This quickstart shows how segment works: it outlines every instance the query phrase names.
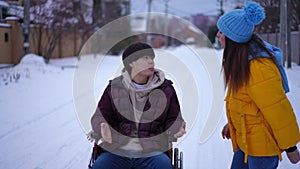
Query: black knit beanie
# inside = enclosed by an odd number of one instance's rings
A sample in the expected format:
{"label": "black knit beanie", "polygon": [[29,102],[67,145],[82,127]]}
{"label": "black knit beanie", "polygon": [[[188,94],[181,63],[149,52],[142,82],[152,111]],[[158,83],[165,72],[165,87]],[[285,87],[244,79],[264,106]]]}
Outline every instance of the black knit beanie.
{"label": "black knit beanie", "polygon": [[125,70],[129,73],[131,73],[131,67],[128,65],[131,63],[134,61],[135,61],[141,57],[146,56],[150,56],[154,58],[155,56],[153,48],[149,45],[145,43],[140,42],[136,42],[128,46],[124,51],[122,55],[123,64],[125,68]]}

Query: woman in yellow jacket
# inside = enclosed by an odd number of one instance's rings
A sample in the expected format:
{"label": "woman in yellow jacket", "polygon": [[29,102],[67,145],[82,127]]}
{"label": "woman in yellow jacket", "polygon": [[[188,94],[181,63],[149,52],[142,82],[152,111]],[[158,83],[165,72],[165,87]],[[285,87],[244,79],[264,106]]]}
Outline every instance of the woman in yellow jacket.
{"label": "woman in yellow jacket", "polygon": [[257,3],[248,1],[243,9],[236,9],[229,12],[220,17],[217,24],[219,31],[217,35],[221,44],[224,49],[223,58],[223,69],[225,76],[225,83],[227,87],[226,106],[226,111],[228,122],[224,127],[222,133],[223,138],[231,138],[234,152],[231,169],[273,169],[277,168],[282,152],[286,151],[288,158],[292,163],[296,163],[300,160],[300,156],[296,146],[300,139],[299,128],[291,105],[285,94],[289,89],[287,84],[287,80],[281,61],[282,53],[280,49],[273,46],[262,40],[258,35],[254,33],[254,26],[262,22],[265,17],[264,9]]}

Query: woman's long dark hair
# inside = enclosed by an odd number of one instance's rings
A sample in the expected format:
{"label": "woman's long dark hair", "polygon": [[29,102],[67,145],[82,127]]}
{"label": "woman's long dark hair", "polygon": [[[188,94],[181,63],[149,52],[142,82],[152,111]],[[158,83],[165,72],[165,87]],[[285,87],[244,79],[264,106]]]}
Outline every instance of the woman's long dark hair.
{"label": "woman's long dark hair", "polygon": [[258,35],[254,33],[250,41],[245,43],[238,43],[233,41],[226,37],[225,38],[225,47],[223,55],[223,64],[222,62],[223,69],[225,76],[225,87],[227,87],[229,83],[231,87],[231,92],[236,93],[241,86],[244,85],[248,85],[250,76],[250,70],[248,57],[250,51],[251,55],[254,57],[253,59],[261,57],[251,50],[250,45],[250,43],[254,43],[259,47],[261,48],[269,54],[274,63],[276,63],[275,57],[274,56],[265,46],[263,42],[258,36]]}

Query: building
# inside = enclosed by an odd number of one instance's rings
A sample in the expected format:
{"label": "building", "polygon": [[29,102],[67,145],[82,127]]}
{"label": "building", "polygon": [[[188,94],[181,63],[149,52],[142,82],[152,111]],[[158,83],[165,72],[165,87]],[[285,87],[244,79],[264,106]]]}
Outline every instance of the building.
{"label": "building", "polygon": [[[36,9],[48,8],[46,7],[53,2],[50,0],[30,0],[31,7],[33,12],[30,15],[31,24],[30,29],[30,52],[43,56],[47,54],[48,49],[54,50],[49,57],[61,57],[74,56],[78,55],[80,50],[84,43],[92,33],[108,22],[121,16],[129,14],[129,0],[101,0],[101,10],[98,9],[94,11],[100,11],[102,15],[94,15],[94,18],[98,19],[99,24],[93,22],[93,2],[97,2],[97,0],[92,0],[82,1],[78,0],[70,1],[52,1],[55,2],[60,2],[70,8],[71,4],[71,12],[73,11],[75,17],[64,18],[64,22],[57,21],[55,30],[50,30],[55,28],[50,25],[52,21],[46,19],[44,23],[42,17],[45,13],[38,11],[34,15],[34,7],[39,6],[41,7]],[[7,1],[0,0],[0,50],[2,51],[0,55],[0,63],[6,63],[17,64],[25,53],[23,48],[24,42],[23,32],[24,30],[23,20],[24,12],[24,0],[5,0]],[[58,34],[63,34],[63,36],[58,37],[55,46],[45,47],[45,45],[53,43],[45,42],[50,39],[49,34],[56,34],[61,30],[65,31]],[[62,17],[66,17],[69,13],[65,10],[57,11],[62,13],[56,14]],[[80,19],[77,8],[85,12]],[[51,17],[55,11],[49,11],[49,9],[45,9]],[[66,6],[58,6],[57,8],[61,9]],[[58,23],[59,25],[61,28],[56,27]],[[78,20],[84,18],[81,22]]]}

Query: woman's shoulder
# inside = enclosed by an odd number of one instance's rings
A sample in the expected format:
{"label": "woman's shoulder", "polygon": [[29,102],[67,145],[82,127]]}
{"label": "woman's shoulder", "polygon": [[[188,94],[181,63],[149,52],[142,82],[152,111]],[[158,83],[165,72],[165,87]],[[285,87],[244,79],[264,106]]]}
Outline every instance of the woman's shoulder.
{"label": "woman's shoulder", "polygon": [[278,69],[276,64],[274,63],[272,59],[268,58],[257,58],[250,61],[250,81],[257,82],[263,81],[266,80],[273,78],[279,78],[280,81],[280,73]]}
{"label": "woman's shoulder", "polygon": [[278,70],[278,68],[276,64],[271,58],[261,57],[260,58],[256,58],[250,61],[250,71],[256,71],[261,72],[261,69],[267,69],[274,70]]}

